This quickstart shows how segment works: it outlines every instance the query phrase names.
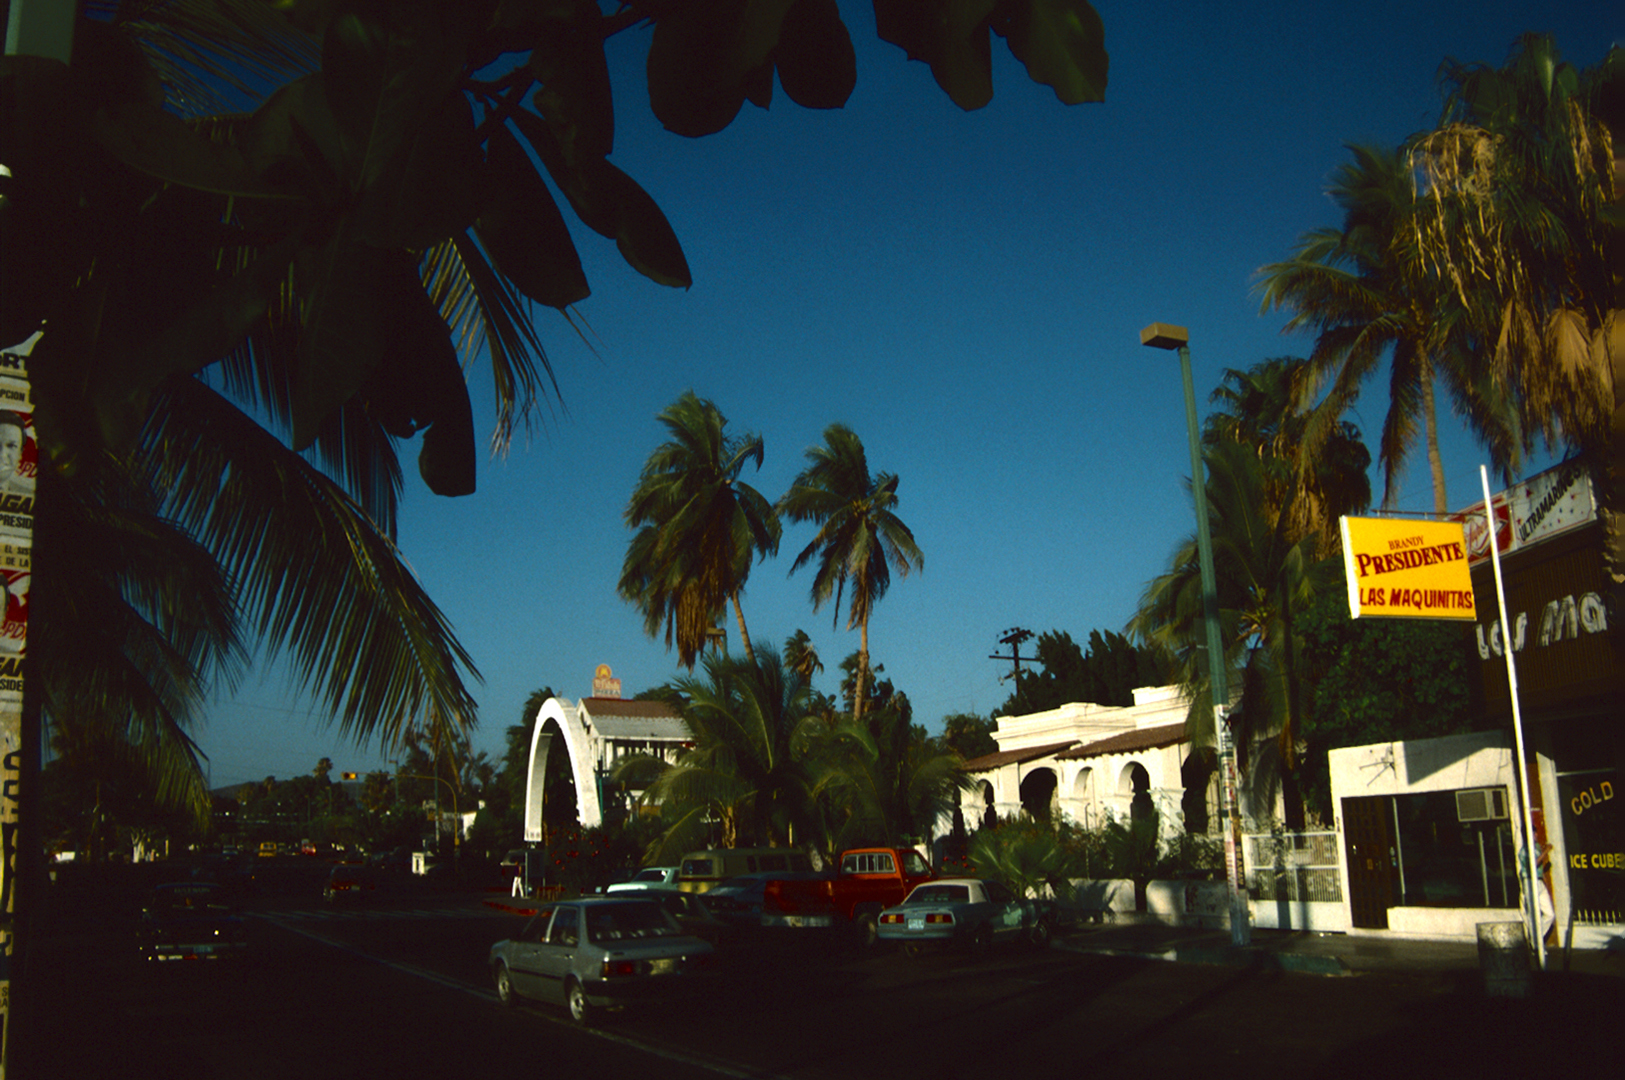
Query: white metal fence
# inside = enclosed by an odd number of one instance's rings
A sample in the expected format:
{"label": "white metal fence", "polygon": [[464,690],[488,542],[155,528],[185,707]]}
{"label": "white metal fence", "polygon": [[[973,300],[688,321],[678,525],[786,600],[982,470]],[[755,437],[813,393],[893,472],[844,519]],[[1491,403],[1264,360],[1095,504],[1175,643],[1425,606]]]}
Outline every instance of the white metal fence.
{"label": "white metal fence", "polygon": [[1252,900],[1341,903],[1340,864],[1340,847],[1336,831],[1282,832],[1244,835],[1245,882]]}

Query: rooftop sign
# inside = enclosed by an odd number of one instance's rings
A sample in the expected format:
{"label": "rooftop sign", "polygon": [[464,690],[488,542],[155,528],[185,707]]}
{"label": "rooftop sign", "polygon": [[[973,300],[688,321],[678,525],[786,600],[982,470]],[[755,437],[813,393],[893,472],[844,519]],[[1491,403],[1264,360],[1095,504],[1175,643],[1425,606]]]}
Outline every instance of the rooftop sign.
{"label": "rooftop sign", "polygon": [[621,680],[613,677],[610,666],[606,664],[600,664],[596,666],[593,682],[593,696],[599,698],[606,698],[619,699],[621,695]]}

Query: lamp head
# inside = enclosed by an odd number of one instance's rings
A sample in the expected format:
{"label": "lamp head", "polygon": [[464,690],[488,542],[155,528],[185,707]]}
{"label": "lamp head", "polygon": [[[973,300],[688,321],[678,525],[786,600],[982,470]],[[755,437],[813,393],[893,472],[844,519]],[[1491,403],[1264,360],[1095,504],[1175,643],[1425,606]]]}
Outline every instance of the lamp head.
{"label": "lamp head", "polygon": [[1145,327],[1140,334],[1142,345],[1167,350],[1173,350],[1188,345],[1189,335],[1187,328],[1158,322]]}

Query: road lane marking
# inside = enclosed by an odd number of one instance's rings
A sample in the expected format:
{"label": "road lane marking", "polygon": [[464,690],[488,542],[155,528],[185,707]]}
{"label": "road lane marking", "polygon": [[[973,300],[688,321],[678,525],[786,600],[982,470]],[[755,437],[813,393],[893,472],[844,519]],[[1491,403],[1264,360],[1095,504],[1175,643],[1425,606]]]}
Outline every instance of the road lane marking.
{"label": "road lane marking", "polygon": [[[526,1010],[546,1022],[644,1052],[665,1060],[709,1072],[735,1080],[789,1080],[789,1078],[697,1055],[596,1028],[585,1028],[565,1018],[545,1012]],[[493,990],[404,962],[387,959],[364,951],[348,943],[339,941],[271,913],[258,913],[258,917],[281,928],[340,951],[410,976],[421,978],[446,988],[467,994],[494,1005],[498,1000]]]}

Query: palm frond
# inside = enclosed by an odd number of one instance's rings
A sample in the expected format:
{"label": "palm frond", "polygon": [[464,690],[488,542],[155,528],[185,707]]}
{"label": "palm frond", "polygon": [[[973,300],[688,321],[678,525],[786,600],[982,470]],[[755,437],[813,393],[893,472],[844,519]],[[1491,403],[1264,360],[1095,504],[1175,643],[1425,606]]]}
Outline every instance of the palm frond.
{"label": "palm frond", "polygon": [[298,686],[313,692],[335,714],[341,733],[364,742],[377,735],[386,746],[396,744],[417,716],[439,716],[465,727],[475,723],[475,704],[463,682],[463,672],[478,678],[471,660],[391,542],[333,480],[320,473],[223,398],[193,378],[167,383],[143,439],[154,487],[166,493],[168,509],[216,558],[238,584],[240,603],[273,654],[288,650]]}

